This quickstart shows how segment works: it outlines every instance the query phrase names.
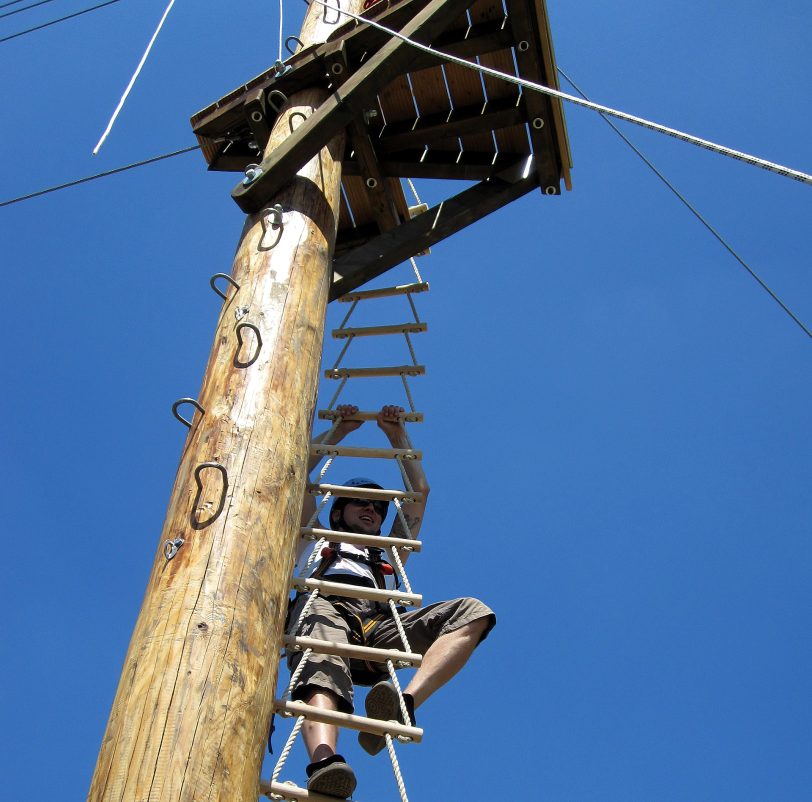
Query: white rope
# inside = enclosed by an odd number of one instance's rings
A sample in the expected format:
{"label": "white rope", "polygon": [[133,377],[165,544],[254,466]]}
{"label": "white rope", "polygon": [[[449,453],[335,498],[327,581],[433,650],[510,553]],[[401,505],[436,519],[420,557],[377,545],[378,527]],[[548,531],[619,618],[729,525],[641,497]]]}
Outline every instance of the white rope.
{"label": "white rope", "polygon": [[349,310],[345,316],[338,329],[343,329],[346,325],[359,302],[359,298],[355,298],[352,303]]}
{"label": "white rope", "polygon": [[283,33],[283,20],[284,16],[283,7],[283,0],[279,0],[279,30],[278,61],[282,61]]}
{"label": "white rope", "polygon": [[355,336],[354,334],[350,334],[346,339],[343,347],[332,369],[335,370],[340,366],[341,362],[345,355],[350,345],[353,341]]}
{"label": "white rope", "polygon": [[276,766],[272,775],[272,782],[276,782],[302,726],[305,720],[305,716],[299,716],[296,721],[277,762]]}
{"label": "white rope", "polygon": [[308,600],[303,607],[298,618],[297,619],[294,626],[291,631],[294,636],[298,632],[302,622],[309,612],[315,601],[318,598],[320,591],[317,589],[312,591]]}
{"label": "white rope", "polygon": [[302,654],[301,658],[294,673],[292,674],[289,685],[282,697],[284,699],[291,695],[306,664],[313,652],[312,648],[307,648]]}
{"label": "white rope", "polygon": [[332,494],[331,491],[328,491],[317,506],[313,514],[309,520],[306,528],[312,528],[316,522],[321,511],[325,506],[329,500]]}
{"label": "white rope", "polygon": [[170,1],[146,49],[109,122],[105,130],[97,144],[93,150],[91,155],[97,155],[100,149],[110,132],[131,90],[141,71],[163,25],[171,9],[174,4],[175,0]]}
{"label": "white rope", "polygon": [[334,457],[329,457],[322,468],[319,474],[318,479],[318,483],[321,483],[329,468],[332,464],[334,460]]}
{"label": "white rope", "polygon": [[395,548],[389,548],[387,551],[395,562],[398,572],[407,593],[412,593],[412,589],[407,575],[406,574],[405,569],[397,549]]}
{"label": "white rope", "polygon": [[389,599],[388,601],[393,617],[404,647],[404,651],[411,652],[411,648],[404,628],[398,612],[397,607],[392,599]]}
{"label": "white rope", "polygon": [[[554,97],[597,112],[609,115],[714,152],[806,184],[812,185],[812,176],[779,164],[765,160],[645,119],[565,93],[555,89],[460,58],[415,41],[371,19],[364,18],[344,10],[342,13],[356,20],[367,24],[403,41],[416,49],[459,65],[524,88]],[[330,5],[320,0],[313,0],[326,7]]]}
{"label": "white rope", "polygon": [[410,257],[410,261],[412,266],[418,283],[423,283],[423,281],[416,262],[414,257]]}
{"label": "white rope", "polygon": [[408,802],[405,786],[395,751],[391,735],[388,733],[385,734],[386,743],[399,791],[401,802]]}
{"label": "white rope", "polygon": [[408,332],[404,332],[405,339],[414,365],[417,366],[418,364],[417,358]]}
{"label": "white rope", "polygon": [[411,190],[414,196],[417,205],[421,205],[422,202],[418,194],[414,184],[411,178],[407,178],[408,183]]}
{"label": "white rope", "polygon": [[387,660],[386,663],[390,677],[398,695],[401,711],[403,723],[407,726],[412,726],[412,721],[409,715],[408,710],[399,681],[397,677],[394,665],[391,660]]}
{"label": "white rope", "polygon": [[345,375],[342,379],[336,391],[327,408],[329,412],[332,410],[338,399],[348,379]]}
{"label": "white rope", "polygon": [[397,514],[403,528],[404,536],[413,540],[412,535],[404,514],[401,507],[400,501],[397,499],[393,499],[393,504],[394,502],[396,508]]}
{"label": "white rope", "polygon": [[421,323],[417,310],[416,306],[412,297],[412,292],[407,292],[407,298],[412,310],[416,323]]}
{"label": "white rope", "polygon": [[416,409],[411,393],[407,380],[406,375],[402,373],[401,376],[409,403],[411,412],[416,412]]}

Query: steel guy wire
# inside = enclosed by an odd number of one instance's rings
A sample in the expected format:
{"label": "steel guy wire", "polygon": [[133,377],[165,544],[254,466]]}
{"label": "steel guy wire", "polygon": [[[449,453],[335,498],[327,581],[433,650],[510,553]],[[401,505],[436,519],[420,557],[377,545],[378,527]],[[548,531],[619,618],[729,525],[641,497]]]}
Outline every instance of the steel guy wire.
{"label": "steel guy wire", "polygon": [[[786,305],[766,283],[716,230],[693,205],[674,185],[631,141],[605,114],[601,113],[601,117],[653,172],[717,240],[745,269],[751,276],[801,329],[808,337],[812,338],[812,332]],[[579,94],[588,99],[586,95],[574,81],[562,70],[558,67],[558,71]]]}
{"label": "steel guy wire", "polygon": [[[37,2],[19,9],[1,14],[0,13],[0,18],[3,18],[17,14],[48,3],[53,2],[53,0],[40,0]],[[6,7],[4,4],[1,8]],[[7,4],[6,5],[10,5],[15,3]]]}
{"label": "steel guy wire", "polygon": [[62,184],[12,199],[0,202],[0,207],[12,205],[27,200],[54,192],[113,175],[153,163],[200,149],[200,145],[194,145],[172,152],[110,170]]}
{"label": "steel guy wire", "polygon": [[806,184],[812,185],[812,175],[706,140],[664,125],[568,94],[552,88],[460,58],[415,41],[371,19],[365,18],[348,11],[343,11],[320,0],[312,0],[326,7],[330,7],[357,21],[365,23],[403,41],[416,49],[431,55],[518,86],[569,102],[573,104],[612,116],[714,152]]}
{"label": "steel guy wire", "polygon": [[100,4],[51,21],[8,36],[0,38],[0,44],[25,35],[57,24],[119,2],[121,0],[106,0],[108,1]]}

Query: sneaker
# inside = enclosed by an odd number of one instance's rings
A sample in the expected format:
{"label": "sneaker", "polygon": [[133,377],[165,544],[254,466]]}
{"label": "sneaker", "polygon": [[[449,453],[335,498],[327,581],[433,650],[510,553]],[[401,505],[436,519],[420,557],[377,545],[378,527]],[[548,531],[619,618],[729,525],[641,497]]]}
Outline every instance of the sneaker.
{"label": "sneaker", "polygon": [[[391,681],[382,681],[373,686],[367,694],[365,705],[367,717],[387,721],[396,721],[403,724],[404,722],[397,691]],[[360,732],[358,738],[359,743],[365,751],[372,755],[378,754],[386,744],[385,736],[364,732]],[[414,714],[414,701],[410,694],[403,694],[412,727],[416,726]]]}
{"label": "sneaker", "polygon": [[342,799],[348,799],[356,788],[357,782],[353,771],[341,755],[334,755],[323,760],[311,764],[305,769],[308,777],[307,788],[308,792],[317,793]]}

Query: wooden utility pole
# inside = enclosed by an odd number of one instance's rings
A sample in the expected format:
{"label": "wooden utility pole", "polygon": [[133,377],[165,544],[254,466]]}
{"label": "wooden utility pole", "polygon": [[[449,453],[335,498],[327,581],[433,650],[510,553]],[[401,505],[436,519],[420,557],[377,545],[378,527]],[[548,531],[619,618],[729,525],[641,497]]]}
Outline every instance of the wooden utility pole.
{"label": "wooden utility pole", "polygon": [[[199,398],[203,413],[196,411],[179,466],[160,543],[114,701],[88,798],[89,802],[201,802],[246,802],[257,799],[259,775],[271,716],[291,570],[305,483],[310,423],[314,407],[339,208],[341,172],[345,135],[342,129],[267,206],[281,204],[282,215],[264,210],[247,218],[231,274],[239,289],[221,283],[226,295]],[[328,96],[323,89],[308,89],[292,95],[275,124],[264,154],[271,154]],[[311,2],[300,37],[305,46],[324,41],[335,29],[332,13]],[[361,0],[349,0],[349,11],[360,12]]]}

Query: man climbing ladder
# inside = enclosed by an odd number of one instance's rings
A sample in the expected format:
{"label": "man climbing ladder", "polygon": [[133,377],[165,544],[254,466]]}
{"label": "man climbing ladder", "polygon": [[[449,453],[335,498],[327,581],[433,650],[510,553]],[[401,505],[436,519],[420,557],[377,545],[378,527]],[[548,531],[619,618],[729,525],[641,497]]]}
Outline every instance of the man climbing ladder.
{"label": "man climbing ladder", "polygon": [[[312,653],[294,684],[292,698],[325,710],[353,713],[353,684],[373,684],[366,698],[366,715],[372,719],[395,720],[414,727],[414,710],[457,673],[495,624],[495,615],[485,604],[473,598],[460,598],[397,614],[413,651],[423,654],[422,664],[403,693],[403,707],[398,690],[374,664],[357,663],[335,655]],[[381,602],[337,596],[316,596],[302,618],[309,597],[301,593],[291,606],[289,634],[342,643],[354,643],[381,649],[399,648],[402,641],[394,614]],[[356,788],[355,773],[336,750],[338,733],[336,725],[306,720],[301,731],[311,762],[307,769],[309,792],[347,798]],[[381,589],[394,571],[377,550],[348,544],[332,543],[321,550],[320,559],[313,564],[311,576],[333,582]],[[338,497],[333,503],[329,515],[330,530],[378,536],[388,511],[388,501]],[[429,487],[419,460],[407,460],[403,466],[414,491],[422,494],[422,501],[402,504],[390,536],[415,538],[422,524]],[[410,447],[403,423],[403,408],[396,406],[384,406],[375,419],[394,449]],[[315,444],[337,444],[364,422],[353,418],[359,408],[346,404],[337,408],[340,419],[334,428],[314,439]],[[370,754],[377,754],[385,744],[385,736],[359,733],[359,744]],[[302,515],[304,526],[315,517],[315,500],[307,495]],[[382,487],[370,479],[358,478],[347,481],[344,486],[378,489]],[[301,651],[288,653],[288,666],[294,673],[302,657]],[[301,540],[296,563],[303,562],[309,543]],[[313,456],[308,467],[311,472],[321,458]]]}

